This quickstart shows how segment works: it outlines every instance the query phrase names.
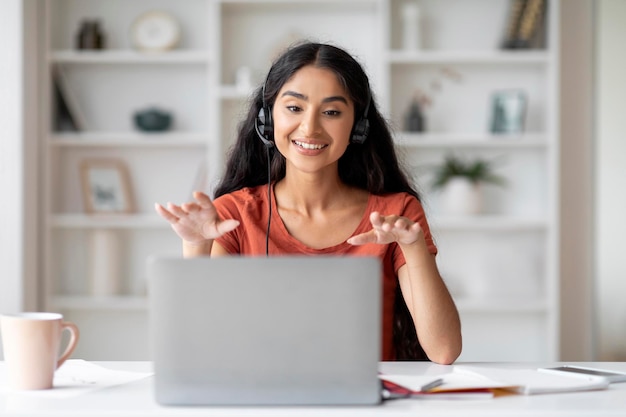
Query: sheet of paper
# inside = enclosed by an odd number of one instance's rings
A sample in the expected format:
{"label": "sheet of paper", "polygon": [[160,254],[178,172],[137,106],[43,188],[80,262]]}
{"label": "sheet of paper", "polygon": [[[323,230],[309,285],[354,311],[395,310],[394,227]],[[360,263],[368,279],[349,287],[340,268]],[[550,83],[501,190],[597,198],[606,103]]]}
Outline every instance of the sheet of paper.
{"label": "sheet of paper", "polygon": [[35,396],[41,398],[67,398],[76,396],[97,390],[113,386],[120,385],[136,381],[152,375],[152,373],[122,371],[109,369],[83,360],[68,360],[63,366],[56,371],[53,384],[55,388],[47,390],[25,391],[11,391],[6,385],[6,372],[0,373],[4,377],[0,381],[0,394],[5,394],[31,396]]}
{"label": "sheet of paper", "polygon": [[608,381],[600,379],[587,380],[558,375],[539,372],[537,369],[512,369],[476,366],[455,366],[455,372],[461,374],[466,377],[471,376],[502,384],[502,386],[508,386],[516,392],[527,395],[563,392],[570,392],[601,389],[605,389],[609,386]]}

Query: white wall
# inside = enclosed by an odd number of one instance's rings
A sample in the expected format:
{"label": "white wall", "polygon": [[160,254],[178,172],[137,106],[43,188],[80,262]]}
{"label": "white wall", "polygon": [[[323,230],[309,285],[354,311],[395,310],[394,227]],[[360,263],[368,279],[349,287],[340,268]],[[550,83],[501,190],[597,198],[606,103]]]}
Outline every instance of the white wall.
{"label": "white wall", "polygon": [[22,238],[23,205],[22,148],[22,22],[22,0],[2,0],[0,4],[0,93],[0,133],[0,195],[2,199],[0,206],[0,313],[20,310],[23,306],[22,277]]}
{"label": "white wall", "polygon": [[626,99],[626,50],[624,44],[626,37],[626,0],[597,0],[596,73],[596,86],[597,90],[596,111],[595,183],[596,271],[597,311],[597,354],[599,360],[626,360],[626,248],[623,242],[626,236],[626,187],[624,182],[626,178],[626,109],[624,103]]}
{"label": "white wall", "polygon": [[22,269],[21,263],[23,195],[22,158],[22,74],[22,0],[3,0],[0,4],[0,85],[0,132],[2,132],[0,143],[0,194],[2,198],[0,209],[0,311],[13,311],[22,308],[22,291],[21,287]]}

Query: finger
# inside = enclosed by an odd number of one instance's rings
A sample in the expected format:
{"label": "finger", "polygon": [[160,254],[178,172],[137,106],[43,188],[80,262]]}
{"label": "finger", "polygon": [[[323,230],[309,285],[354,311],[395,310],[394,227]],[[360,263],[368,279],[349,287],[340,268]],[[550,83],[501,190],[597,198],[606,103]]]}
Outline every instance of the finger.
{"label": "finger", "polygon": [[194,191],[193,193],[193,197],[197,200],[200,205],[204,207],[213,207],[213,203],[208,195],[200,191]]}
{"label": "finger", "polygon": [[394,224],[394,227],[401,230],[408,231],[412,224],[411,222],[407,221],[407,219],[403,218],[398,218]]}
{"label": "finger", "polygon": [[186,215],[187,214],[181,207],[177,206],[170,202],[168,202],[167,205],[169,211],[175,215],[181,217]]}
{"label": "finger", "polygon": [[379,212],[372,212],[370,215],[370,220],[371,224],[375,227],[379,227],[382,226],[383,222],[383,219]]}
{"label": "finger", "polygon": [[158,214],[169,222],[172,223],[176,223],[179,219],[178,217],[171,213],[160,204],[159,203],[155,203],[155,209]]}
{"label": "finger", "polygon": [[352,245],[361,245],[371,243],[376,243],[377,241],[377,237],[374,231],[372,229],[371,231],[357,235],[353,236],[347,240],[347,244],[348,243]]}
{"label": "finger", "polygon": [[184,211],[188,213],[201,210],[202,207],[198,204],[193,202],[189,202],[187,203],[183,203],[181,206],[181,207]]}

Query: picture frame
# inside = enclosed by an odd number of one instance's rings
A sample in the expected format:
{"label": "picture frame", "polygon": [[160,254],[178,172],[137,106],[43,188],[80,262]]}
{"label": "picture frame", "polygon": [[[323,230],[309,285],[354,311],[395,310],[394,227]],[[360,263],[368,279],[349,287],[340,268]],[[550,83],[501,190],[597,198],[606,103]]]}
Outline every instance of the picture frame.
{"label": "picture frame", "polygon": [[82,161],[80,166],[84,205],[86,213],[105,213],[109,214],[122,213],[130,213],[134,211],[134,207],[130,184],[130,179],[127,167],[124,162],[118,159],[87,159]]}
{"label": "picture frame", "polygon": [[492,98],[491,129],[491,133],[498,134],[511,134],[522,133],[525,128],[526,109],[527,103],[526,93],[521,90],[502,90],[493,93]]}

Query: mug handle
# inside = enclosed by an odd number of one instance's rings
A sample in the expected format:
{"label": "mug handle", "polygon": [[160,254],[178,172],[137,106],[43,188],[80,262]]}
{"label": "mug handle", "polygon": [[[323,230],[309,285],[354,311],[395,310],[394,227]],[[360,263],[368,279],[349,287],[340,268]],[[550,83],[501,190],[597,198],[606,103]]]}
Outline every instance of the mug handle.
{"label": "mug handle", "polygon": [[64,353],[62,355],[58,360],[57,365],[57,369],[68,359],[75,349],[77,345],[79,339],[80,333],[77,326],[71,322],[62,322],[61,325],[62,331],[66,329],[70,331],[70,339]]}

